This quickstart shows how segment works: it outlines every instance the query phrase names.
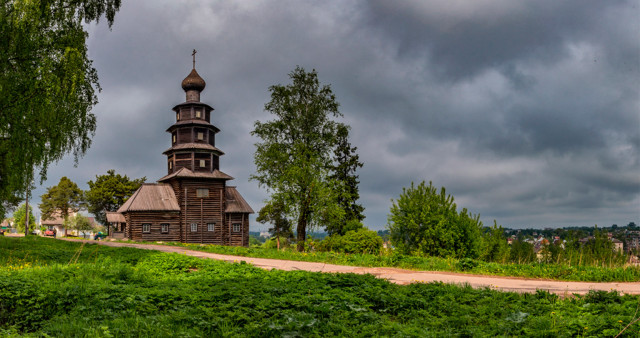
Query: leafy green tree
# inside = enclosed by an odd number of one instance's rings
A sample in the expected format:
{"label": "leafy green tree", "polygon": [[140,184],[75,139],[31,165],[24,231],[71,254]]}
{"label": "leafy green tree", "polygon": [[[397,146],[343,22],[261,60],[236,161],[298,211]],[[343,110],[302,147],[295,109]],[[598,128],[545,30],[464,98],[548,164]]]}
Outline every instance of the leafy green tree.
{"label": "leafy green tree", "polygon": [[523,240],[523,238],[518,238],[512,242],[510,252],[510,259],[512,262],[520,264],[534,262],[537,258],[534,248],[534,245]]}
{"label": "leafy green tree", "polygon": [[[8,196],[7,195],[5,200],[0,201],[0,219],[2,219],[6,213],[8,213],[14,211],[18,206],[23,199],[18,196],[12,195]],[[3,179],[0,175],[0,180],[1,181]],[[0,174],[2,169],[0,167]],[[3,184],[2,183],[0,182],[0,183],[1,186]],[[3,199],[2,198],[0,195],[0,199]],[[3,165],[1,164],[0,164],[1,167]],[[1,191],[0,194],[1,195]]]}
{"label": "leafy green tree", "polygon": [[265,106],[265,110],[274,115],[276,119],[265,122],[255,121],[255,129],[250,133],[262,140],[256,146],[254,157],[256,172],[250,179],[257,181],[261,187],[266,187],[271,196],[268,203],[281,204],[284,208],[284,215],[297,221],[297,249],[303,252],[307,228],[318,226],[323,219],[342,218],[344,211],[337,205],[338,183],[330,177],[330,169],[333,164],[332,154],[338,142],[337,133],[341,124],[330,119],[342,115],[329,85],[320,86],[316,71],[308,72],[298,66],[289,76],[293,83],[286,85],[275,85],[270,87],[271,99]]}
{"label": "leafy green tree", "polygon": [[86,42],[87,36],[85,23],[98,21],[104,14],[110,26],[113,22],[115,14],[120,8],[121,0],[76,0],[72,1],[42,0],[25,1],[21,0],[3,0],[0,5],[0,109],[0,203],[0,216],[4,215],[8,206],[7,202],[19,196],[25,196],[35,175],[34,170],[38,169],[41,182],[45,180],[48,166],[59,160],[66,154],[73,153],[77,161],[89,147],[96,128],[96,120],[90,109],[97,103],[96,89],[100,90],[97,74],[88,55]]}
{"label": "leafy green tree", "polygon": [[356,230],[363,228],[362,221],[365,217],[363,214],[364,208],[362,205],[357,203],[359,196],[359,178],[356,174],[356,170],[362,167],[363,163],[359,161],[359,157],[356,152],[357,147],[352,147],[349,141],[348,136],[349,128],[344,125],[339,125],[337,132],[337,145],[334,151],[334,163],[331,169],[330,179],[337,181],[337,190],[338,188],[337,201],[338,205],[344,212],[344,218],[334,219],[336,218],[324,220],[325,228],[329,235],[335,234],[344,235],[349,231]]}
{"label": "leafy green tree", "polygon": [[87,234],[86,233],[93,230],[94,226],[87,217],[77,214],[69,217],[63,222],[65,229],[74,229],[81,233],[83,237]]}
{"label": "leafy green tree", "polygon": [[502,226],[498,226],[496,221],[494,219],[494,225],[482,236],[483,248],[482,259],[486,261],[502,262],[503,264],[509,257],[509,246]]}
{"label": "leafy green tree", "polygon": [[270,223],[274,226],[267,230],[275,237],[278,251],[280,248],[280,238],[289,239],[293,238],[292,226],[284,213],[284,206],[280,203],[268,203],[260,210],[256,221],[263,224]]}
{"label": "leafy green tree", "polygon": [[480,253],[480,240],[482,224],[479,220],[479,216],[470,215],[465,208],[458,214],[453,196],[447,195],[444,187],[438,192],[431,182],[427,186],[423,180],[417,187],[412,181],[410,189],[404,188],[398,200],[394,201],[391,208],[387,226],[390,231],[391,242],[400,253],[407,254],[416,252],[433,256],[465,258],[477,258]]}
{"label": "leafy green tree", "polygon": [[[20,232],[25,232],[26,210],[26,204],[22,203],[13,214],[14,221],[13,226]],[[29,233],[36,229],[36,222],[31,206],[29,206]]]}
{"label": "leafy green tree", "polygon": [[258,247],[262,245],[261,241],[254,235],[249,235],[249,247]]}
{"label": "leafy green tree", "polygon": [[[70,213],[79,211],[84,204],[83,194],[82,190],[78,188],[77,184],[71,181],[66,176],[61,178],[59,183],[55,186],[47,188],[47,192],[41,196],[41,203],[39,207],[42,213],[42,220],[52,219],[57,216],[61,216],[65,222],[68,218]],[[67,231],[65,227],[65,236]]]}
{"label": "leafy green tree", "polygon": [[85,194],[85,199],[87,204],[87,208],[90,213],[94,214],[97,221],[102,224],[107,224],[106,212],[115,212],[140,186],[140,185],[146,181],[146,177],[135,179],[129,179],[126,175],[124,176],[115,173],[115,170],[108,170],[106,175],[97,175],[96,180],[87,182],[89,187]]}

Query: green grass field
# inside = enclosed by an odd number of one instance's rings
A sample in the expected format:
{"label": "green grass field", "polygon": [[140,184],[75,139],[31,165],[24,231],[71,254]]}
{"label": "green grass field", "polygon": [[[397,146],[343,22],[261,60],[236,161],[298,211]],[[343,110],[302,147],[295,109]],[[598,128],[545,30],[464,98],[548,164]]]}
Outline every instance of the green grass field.
{"label": "green grass field", "polygon": [[[234,264],[154,251],[110,247],[33,237],[23,238],[0,238],[0,335],[52,336],[56,337],[201,336],[406,336],[425,337],[448,336],[615,336],[639,316],[640,297],[601,292],[562,299],[546,292],[519,294],[441,284],[416,284],[401,286],[366,275],[266,271],[241,263]],[[634,322],[621,336],[636,337],[640,334],[640,322]]]}
{"label": "green grass field", "polygon": [[608,282],[640,282],[640,266],[613,267],[586,265],[574,265],[537,263],[523,264],[486,262],[478,260],[431,257],[423,257],[400,255],[390,253],[378,255],[366,254],[349,254],[329,252],[297,252],[293,248],[279,251],[275,249],[259,248],[232,247],[226,246],[174,243],[163,243],[163,245],[178,246],[200,251],[222,254],[250,257],[281,259],[367,267],[394,267],[408,269],[430,271],[446,271],[485,275],[508,276],[573,281]]}

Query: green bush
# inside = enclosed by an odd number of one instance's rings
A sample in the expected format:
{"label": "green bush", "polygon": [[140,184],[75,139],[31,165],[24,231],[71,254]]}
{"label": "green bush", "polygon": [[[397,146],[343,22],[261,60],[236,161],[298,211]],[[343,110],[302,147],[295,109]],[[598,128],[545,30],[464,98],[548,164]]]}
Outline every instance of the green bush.
{"label": "green bush", "polygon": [[423,180],[417,187],[412,181],[410,188],[404,188],[402,193],[397,200],[393,201],[388,218],[388,227],[392,244],[403,254],[410,254],[416,252],[431,256],[463,258],[478,258],[481,253],[481,230],[482,224],[479,220],[479,216],[471,214],[464,208],[458,213],[453,196],[447,195],[444,186],[439,193],[430,181],[428,187]]}
{"label": "green bush", "polygon": [[477,267],[478,266],[478,262],[472,259],[468,258],[464,258],[460,260],[459,259],[457,266],[459,270],[464,271],[469,271]]}
{"label": "green bush", "polygon": [[363,228],[356,230],[352,230],[348,232],[343,236],[337,235],[333,235],[326,238],[319,244],[318,251],[330,251],[354,254],[379,254],[384,242],[376,232]]}
{"label": "green bush", "polygon": [[[270,249],[276,249],[277,247],[277,239],[274,235],[274,237],[271,237],[265,241],[262,245],[263,248]],[[280,237],[279,239],[280,243],[280,247],[281,249],[290,247],[290,240],[284,237]]]}
{"label": "green bush", "polygon": [[377,232],[369,230],[364,228],[354,231],[347,232],[342,238],[344,253],[378,254],[382,248],[383,242],[381,238],[377,234]]}

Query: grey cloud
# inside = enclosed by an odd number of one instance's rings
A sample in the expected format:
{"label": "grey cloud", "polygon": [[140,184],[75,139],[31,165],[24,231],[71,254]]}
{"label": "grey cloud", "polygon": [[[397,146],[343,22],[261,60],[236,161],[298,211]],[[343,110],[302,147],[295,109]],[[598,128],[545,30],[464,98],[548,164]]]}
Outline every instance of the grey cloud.
{"label": "grey cloud", "polygon": [[[604,25],[601,20],[602,16],[608,14],[610,8],[631,8],[632,2],[605,3],[600,1],[577,1],[571,2],[541,1],[529,1],[517,3],[521,6],[499,3],[491,8],[479,8],[488,1],[457,2],[449,4],[436,1],[407,1],[399,4],[382,1],[373,1],[369,7],[370,15],[368,23],[390,37],[390,41],[395,41],[399,56],[429,58],[438,68],[437,72],[442,72],[442,81],[455,80],[475,75],[485,69],[525,60],[535,60],[542,63],[552,62],[566,53],[566,43],[591,39]],[[462,11],[448,10],[442,8],[456,6],[473,8],[478,15]]]}
{"label": "grey cloud", "polygon": [[[196,69],[208,84],[201,99],[216,108],[212,122],[221,129],[216,144],[227,154],[221,158],[221,169],[237,179],[233,182],[257,211],[267,193],[247,178],[256,170],[253,164],[254,139],[250,135],[254,121],[272,118],[262,108],[269,99],[268,86],[289,81],[287,75],[297,65],[318,70],[321,83],[330,84],[352,129],[352,140],[366,166],[360,170],[361,203],[366,207],[366,225],[381,230],[391,203],[410,182],[432,181],[454,195],[459,206],[481,214],[483,222],[490,225],[493,219],[506,226],[559,226],[638,222],[640,211],[640,115],[640,44],[637,40],[639,1],[538,1],[478,0],[474,1],[418,1],[401,3],[352,1],[312,3],[296,2],[219,2],[125,1],[110,32],[104,24],[90,25],[89,48],[103,88],[97,108],[98,128],[93,145],[76,169],[68,158],[50,169],[49,180],[33,194],[38,196],[65,175],[86,188],[86,181],[112,168],[131,177],[146,176],[151,182],[166,174],[164,151],[171,141],[165,130],[173,121],[172,106],[185,100],[180,84],[191,68],[191,49],[198,49]],[[267,228],[253,221],[252,229]]]}

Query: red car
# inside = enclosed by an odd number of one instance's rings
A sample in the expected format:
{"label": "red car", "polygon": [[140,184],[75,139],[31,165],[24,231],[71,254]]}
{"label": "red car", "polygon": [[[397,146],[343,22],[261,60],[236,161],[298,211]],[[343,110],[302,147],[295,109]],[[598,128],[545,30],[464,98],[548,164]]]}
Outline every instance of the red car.
{"label": "red car", "polygon": [[49,229],[45,231],[44,234],[46,236],[54,236],[54,230],[50,229]]}

